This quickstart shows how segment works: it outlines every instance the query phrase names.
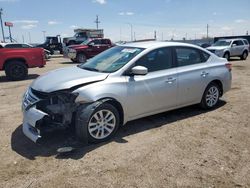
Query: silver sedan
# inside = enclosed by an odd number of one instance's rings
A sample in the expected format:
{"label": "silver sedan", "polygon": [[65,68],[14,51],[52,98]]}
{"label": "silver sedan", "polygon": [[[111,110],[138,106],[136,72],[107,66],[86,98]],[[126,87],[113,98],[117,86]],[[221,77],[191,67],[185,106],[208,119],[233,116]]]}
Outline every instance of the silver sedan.
{"label": "silver sedan", "polygon": [[76,135],[78,139],[90,142],[99,142],[104,141],[112,137],[120,125],[123,125],[132,120],[162,112],[190,105],[199,103],[202,108],[209,109],[214,108],[217,104],[220,97],[231,88],[231,65],[226,59],[220,58],[208,51],[199,47],[188,44],[169,42],[142,42],[140,43],[129,43],[114,47],[100,54],[83,64],[76,66],[64,68],[52,71],[38,78],[33,82],[24,95],[23,100],[23,113],[24,117],[23,126],[23,131],[25,135],[35,142],[41,139],[46,132],[59,128],[65,128],[75,125]]}

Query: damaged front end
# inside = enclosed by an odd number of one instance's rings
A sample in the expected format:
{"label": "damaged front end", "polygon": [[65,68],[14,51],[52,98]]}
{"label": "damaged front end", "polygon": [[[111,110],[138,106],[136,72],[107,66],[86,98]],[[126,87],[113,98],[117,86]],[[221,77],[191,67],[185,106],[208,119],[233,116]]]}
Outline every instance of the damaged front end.
{"label": "damaged front end", "polygon": [[73,115],[77,108],[77,103],[76,105],[75,100],[78,95],[77,93],[73,93],[69,90],[63,90],[49,93],[43,92],[38,91],[31,88],[30,87],[24,95],[22,104],[23,118],[23,133],[34,142],[38,142],[38,141],[43,135],[47,133],[55,130],[68,128],[72,124]]}

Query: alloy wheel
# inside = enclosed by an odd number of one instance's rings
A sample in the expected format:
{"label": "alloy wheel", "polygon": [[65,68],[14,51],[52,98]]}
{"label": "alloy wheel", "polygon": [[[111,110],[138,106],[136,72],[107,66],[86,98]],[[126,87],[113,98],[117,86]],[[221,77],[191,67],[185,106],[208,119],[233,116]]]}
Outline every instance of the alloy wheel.
{"label": "alloy wheel", "polygon": [[217,87],[213,86],[211,87],[210,87],[208,91],[206,96],[206,100],[207,106],[212,107],[218,102],[219,96],[219,91]]}
{"label": "alloy wheel", "polygon": [[97,111],[95,114],[92,115],[88,124],[88,129],[89,133],[93,138],[98,139],[104,139],[110,135],[114,130],[116,125],[116,118],[114,114],[114,113],[109,110],[105,109]]}

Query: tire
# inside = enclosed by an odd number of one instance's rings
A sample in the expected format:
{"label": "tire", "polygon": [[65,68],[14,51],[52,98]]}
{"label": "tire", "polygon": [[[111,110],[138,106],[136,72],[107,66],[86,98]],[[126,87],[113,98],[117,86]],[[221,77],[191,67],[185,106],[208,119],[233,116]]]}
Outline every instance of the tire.
{"label": "tire", "polygon": [[215,108],[218,103],[220,95],[220,89],[218,85],[214,83],[210,83],[207,87],[203,95],[202,99],[200,103],[200,106],[204,109],[210,109]]}
{"label": "tire", "polygon": [[240,58],[242,59],[240,60],[246,60],[248,56],[248,52],[246,51],[244,51]]}
{"label": "tire", "polygon": [[225,58],[229,61],[230,60],[230,56],[229,52],[226,52],[223,56],[223,58]]}
{"label": "tire", "polygon": [[45,52],[45,58],[46,60],[50,59],[50,54],[47,52]]}
{"label": "tire", "polygon": [[8,79],[13,81],[22,80],[26,78],[28,74],[28,69],[26,65],[21,61],[16,60],[14,61],[8,62],[5,66],[5,72]]}
{"label": "tire", "polygon": [[78,53],[76,57],[76,61],[79,63],[85,63],[87,60],[87,58],[85,54],[83,53]]}
{"label": "tire", "polygon": [[75,59],[71,59],[72,62],[76,63],[78,61]]}
{"label": "tire", "polygon": [[95,103],[82,108],[83,109],[79,109],[76,115],[76,122],[75,126],[76,134],[77,138],[82,142],[98,143],[106,141],[110,139],[116,132],[120,124],[120,119],[119,114],[116,108],[112,105],[108,103],[106,103],[96,102],[100,104]]}

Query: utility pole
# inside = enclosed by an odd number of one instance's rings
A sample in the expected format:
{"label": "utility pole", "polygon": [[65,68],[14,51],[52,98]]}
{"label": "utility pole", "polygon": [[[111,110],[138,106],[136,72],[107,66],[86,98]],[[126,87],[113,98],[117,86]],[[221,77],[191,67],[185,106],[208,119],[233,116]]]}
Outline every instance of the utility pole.
{"label": "utility pole", "polygon": [[46,38],[46,31],[41,31],[43,32],[44,40],[45,42]]}
{"label": "utility pole", "polygon": [[127,23],[129,26],[130,24],[131,30],[131,41],[133,41],[133,25],[131,23]]}
{"label": "utility pole", "polygon": [[156,30],[155,32],[154,30],[154,39],[157,40]]}
{"label": "utility pole", "polygon": [[96,23],[96,26],[98,30],[99,23],[101,23],[99,20],[99,18],[97,14],[96,16],[96,20],[93,22]]}
{"label": "utility pole", "polygon": [[30,32],[28,32],[29,38],[29,43],[31,43],[31,36]]}
{"label": "utility pole", "polygon": [[208,40],[208,35],[209,25],[207,23],[207,38]]}
{"label": "utility pole", "polygon": [[3,9],[1,7],[0,9],[0,18],[2,31],[3,42],[5,42],[4,30],[3,27],[2,16],[3,12],[2,14]]}

